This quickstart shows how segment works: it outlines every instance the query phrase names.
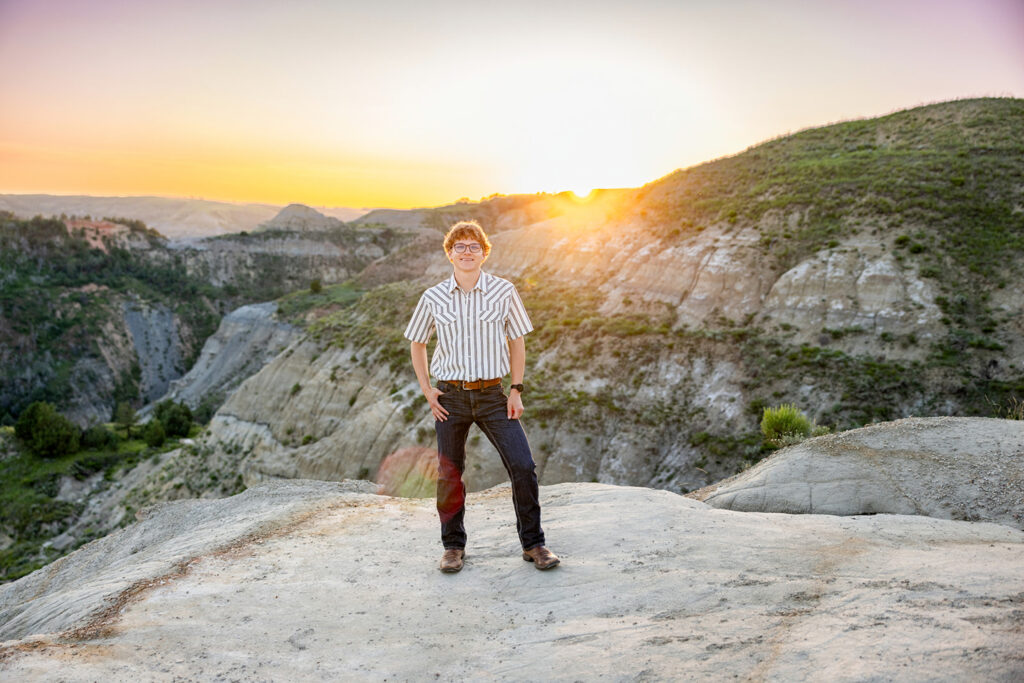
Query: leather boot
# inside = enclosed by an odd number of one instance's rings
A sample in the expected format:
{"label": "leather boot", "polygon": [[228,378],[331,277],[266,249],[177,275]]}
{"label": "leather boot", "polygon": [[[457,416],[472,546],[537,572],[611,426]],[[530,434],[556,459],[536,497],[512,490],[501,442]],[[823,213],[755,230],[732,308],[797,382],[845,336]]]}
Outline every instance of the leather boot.
{"label": "leather boot", "polygon": [[534,563],[536,568],[540,570],[544,570],[552,568],[556,566],[560,563],[560,559],[544,546],[537,546],[523,552],[523,559]]}
{"label": "leather boot", "polygon": [[460,571],[463,567],[465,554],[463,549],[453,548],[445,550],[440,563],[440,571],[448,573],[454,573]]}

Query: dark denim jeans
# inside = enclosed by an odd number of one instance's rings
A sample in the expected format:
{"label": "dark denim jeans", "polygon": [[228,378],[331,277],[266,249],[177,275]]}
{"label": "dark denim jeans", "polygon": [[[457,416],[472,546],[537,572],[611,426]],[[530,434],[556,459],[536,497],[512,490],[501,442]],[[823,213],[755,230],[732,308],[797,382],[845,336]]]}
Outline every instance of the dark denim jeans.
{"label": "dark denim jeans", "polygon": [[438,400],[449,413],[446,422],[435,421],[439,456],[437,491],[437,507],[441,522],[442,541],[445,548],[465,548],[467,538],[464,526],[465,488],[462,478],[465,466],[465,444],[471,424],[477,424],[497,450],[510,477],[519,538],[524,550],[545,544],[541,523],[538,484],[534,463],[528,441],[519,420],[510,420],[507,416],[507,399],[500,385],[480,390],[464,390],[440,381],[437,386],[444,392]]}

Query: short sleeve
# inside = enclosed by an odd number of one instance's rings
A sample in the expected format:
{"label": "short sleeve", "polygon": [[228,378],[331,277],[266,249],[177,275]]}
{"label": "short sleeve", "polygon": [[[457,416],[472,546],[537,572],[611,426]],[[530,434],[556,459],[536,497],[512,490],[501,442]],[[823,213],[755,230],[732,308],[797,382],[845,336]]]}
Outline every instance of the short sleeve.
{"label": "short sleeve", "polygon": [[432,310],[427,298],[426,292],[421,297],[411,318],[404,333],[405,338],[413,342],[426,344],[429,340],[435,329],[435,324]]}
{"label": "short sleeve", "polygon": [[512,340],[520,338],[534,329],[532,324],[517,290],[513,286],[509,296],[510,302],[509,311],[505,321],[505,329],[507,337]]}

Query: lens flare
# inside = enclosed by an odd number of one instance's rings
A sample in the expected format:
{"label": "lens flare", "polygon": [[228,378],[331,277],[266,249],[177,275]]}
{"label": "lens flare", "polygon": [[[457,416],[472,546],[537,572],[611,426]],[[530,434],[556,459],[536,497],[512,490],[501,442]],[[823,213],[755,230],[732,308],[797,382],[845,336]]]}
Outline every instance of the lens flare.
{"label": "lens flare", "polygon": [[400,449],[386,456],[381,463],[375,478],[380,495],[415,498],[435,497],[438,472],[438,454],[436,450],[424,447],[414,446]]}

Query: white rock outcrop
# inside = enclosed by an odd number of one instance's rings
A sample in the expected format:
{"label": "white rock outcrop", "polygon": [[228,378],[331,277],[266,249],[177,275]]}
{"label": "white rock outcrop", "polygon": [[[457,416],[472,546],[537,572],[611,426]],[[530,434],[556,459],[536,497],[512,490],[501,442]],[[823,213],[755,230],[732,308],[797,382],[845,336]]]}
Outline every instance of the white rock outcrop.
{"label": "white rock outcrop", "polygon": [[915,343],[886,349],[889,356],[917,356],[933,340],[945,334],[941,311],[936,304],[933,281],[922,279],[914,269],[903,265],[881,245],[855,236],[847,240],[841,248],[823,250],[779,276],[764,301],[760,314],[773,322],[792,326],[798,330],[792,341],[816,344],[823,328],[836,331],[842,340],[827,340],[848,352],[869,353],[878,347],[878,335],[913,335]]}
{"label": "white rock outcrop", "polygon": [[747,471],[690,495],[715,507],[739,511],[847,515],[882,513],[925,515],[945,519],[998,522],[1024,530],[1024,421],[984,418],[939,417],[935,418],[908,418],[808,440],[782,450]]}
{"label": "white rock outcrop", "polygon": [[192,408],[196,408],[204,398],[212,394],[228,395],[244,380],[257,372],[290,344],[303,334],[301,330],[287,323],[275,320],[276,302],[243,306],[227,314],[221,321],[216,333],[206,340],[199,358],[185,376],[171,383],[170,390],[161,400],[167,399],[184,402]]}
{"label": "white rock outcrop", "polygon": [[343,485],[320,482],[288,482],[259,487],[228,499],[171,503],[150,512],[144,519],[0,590],[0,677],[11,680],[615,680],[738,679],[751,680],[1019,680],[1024,673],[1020,649],[1024,532],[1002,525],[886,515],[847,517],[731,512],[663,491],[592,484],[566,484],[541,488],[548,542],[563,558],[562,566],[544,573],[521,561],[507,486],[469,495],[467,565],[455,576],[436,571],[440,548],[433,502],[348,492]]}

